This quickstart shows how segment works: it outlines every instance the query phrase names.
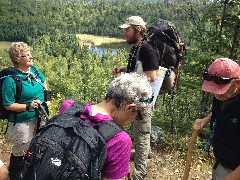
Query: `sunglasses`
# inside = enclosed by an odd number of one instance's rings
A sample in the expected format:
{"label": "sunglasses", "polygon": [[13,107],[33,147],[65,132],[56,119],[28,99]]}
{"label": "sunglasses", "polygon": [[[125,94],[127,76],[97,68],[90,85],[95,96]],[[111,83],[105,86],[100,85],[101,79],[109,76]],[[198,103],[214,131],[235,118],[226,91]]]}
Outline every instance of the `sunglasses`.
{"label": "sunglasses", "polygon": [[154,94],[152,92],[152,96],[148,98],[144,99],[145,98],[141,98],[140,97],[139,102],[143,102],[150,103],[152,102],[154,98]]}
{"label": "sunglasses", "polygon": [[203,79],[209,81],[213,81],[217,84],[226,84],[230,82],[230,81],[234,79],[239,79],[237,78],[233,78],[219,77],[215,75],[211,74],[209,74],[206,72],[204,72],[203,75]]}

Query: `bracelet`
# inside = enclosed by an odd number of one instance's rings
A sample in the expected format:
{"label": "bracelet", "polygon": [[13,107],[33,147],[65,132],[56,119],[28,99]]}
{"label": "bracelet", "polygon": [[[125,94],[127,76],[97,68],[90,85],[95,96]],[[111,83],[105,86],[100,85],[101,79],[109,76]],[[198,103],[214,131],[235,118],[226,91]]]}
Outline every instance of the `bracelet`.
{"label": "bracelet", "polygon": [[26,111],[29,111],[30,109],[30,104],[27,104],[26,107]]}

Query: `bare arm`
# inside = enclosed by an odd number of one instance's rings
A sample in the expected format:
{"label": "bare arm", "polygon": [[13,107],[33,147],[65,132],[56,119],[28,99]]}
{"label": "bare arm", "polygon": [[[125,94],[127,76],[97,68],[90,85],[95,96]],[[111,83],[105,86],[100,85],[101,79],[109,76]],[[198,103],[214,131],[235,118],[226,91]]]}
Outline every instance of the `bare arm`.
{"label": "bare arm", "polygon": [[[6,109],[11,111],[18,112],[22,112],[27,110],[27,104],[24,104],[14,103],[8,106],[4,106]],[[35,108],[42,103],[40,100],[33,100],[29,105],[29,109]]]}
{"label": "bare arm", "polygon": [[224,180],[240,180],[240,164],[236,169],[229,174],[222,179]]}
{"label": "bare arm", "polygon": [[151,70],[153,71],[144,71],[145,74],[150,78],[150,82],[154,82],[156,80],[157,76],[157,71],[155,70]]}
{"label": "bare arm", "polygon": [[208,123],[210,122],[212,115],[212,113],[208,114],[205,118],[201,119],[196,119],[193,125],[193,129],[196,130],[198,130],[202,128]]}

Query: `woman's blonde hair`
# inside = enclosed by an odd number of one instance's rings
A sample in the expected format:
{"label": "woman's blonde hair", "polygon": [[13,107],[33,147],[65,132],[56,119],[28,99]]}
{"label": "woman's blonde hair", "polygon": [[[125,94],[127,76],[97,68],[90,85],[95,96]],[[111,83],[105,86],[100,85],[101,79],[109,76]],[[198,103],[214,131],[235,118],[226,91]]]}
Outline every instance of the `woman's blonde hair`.
{"label": "woman's blonde hair", "polygon": [[16,63],[16,58],[21,56],[21,54],[20,53],[26,50],[30,50],[30,48],[26,43],[22,42],[13,42],[10,47],[9,50],[9,54],[10,58],[13,63]]}

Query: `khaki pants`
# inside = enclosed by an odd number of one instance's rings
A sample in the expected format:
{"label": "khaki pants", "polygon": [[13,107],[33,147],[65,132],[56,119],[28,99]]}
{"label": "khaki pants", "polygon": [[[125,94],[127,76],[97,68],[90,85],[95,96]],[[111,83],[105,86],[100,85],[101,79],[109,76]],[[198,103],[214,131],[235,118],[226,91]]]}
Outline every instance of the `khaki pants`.
{"label": "khaki pants", "polygon": [[133,174],[132,176],[134,180],[142,180],[146,179],[147,174],[148,156],[148,155],[150,151],[150,142],[151,124],[151,120],[153,113],[153,107],[149,107],[146,111],[146,113],[144,114],[142,114],[143,119],[141,120],[136,120],[133,122],[134,138],[134,145],[135,149],[134,160],[134,167]]}
{"label": "khaki pants", "polygon": [[33,137],[36,133],[36,129],[37,119],[34,119],[34,120],[27,122],[20,123],[16,123],[14,127],[13,123],[9,123],[8,132],[9,136],[13,142],[12,153],[15,156],[24,156],[23,150],[27,150]]}
{"label": "khaki pants", "polygon": [[213,167],[212,172],[212,180],[222,180],[224,177],[232,172],[232,170],[231,170],[227,168],[226,168],[219,163],[215,169]]}

